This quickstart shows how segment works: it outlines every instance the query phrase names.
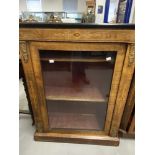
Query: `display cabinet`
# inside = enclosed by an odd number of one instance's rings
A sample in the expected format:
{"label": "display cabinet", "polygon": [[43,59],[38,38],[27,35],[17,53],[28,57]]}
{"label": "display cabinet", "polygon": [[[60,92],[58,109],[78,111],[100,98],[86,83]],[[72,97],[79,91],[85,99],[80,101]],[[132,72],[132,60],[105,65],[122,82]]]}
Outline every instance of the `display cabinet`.
{"label": "display cabinet", "polygon": [[29,92],[34,116],[36,129],[34,136],[34,140],[68,142],[97,144],[104,145],[119,145],[118,131],[126,100],[132,77],[134,70],[134,25],[125,26],[115,25],[108,26],[104,25],[74,24],[20,24],[19,36],[20,40],[20,54],[25,74]]}
{"label": "display cabinet", "polygon": [[47,22],[48,23],[52,15],[53,18],[57,18],[63,21],[64,22],[68,22],[64,20],[68,20],[75,19],[74,22],[79,23],[81,23],[81,21],[83,14],[82,12],[27,12],[25,11],[20,13],[20,17],[19,17],[21,22],[34,22],[32,23],[36,22],[43,23]]}

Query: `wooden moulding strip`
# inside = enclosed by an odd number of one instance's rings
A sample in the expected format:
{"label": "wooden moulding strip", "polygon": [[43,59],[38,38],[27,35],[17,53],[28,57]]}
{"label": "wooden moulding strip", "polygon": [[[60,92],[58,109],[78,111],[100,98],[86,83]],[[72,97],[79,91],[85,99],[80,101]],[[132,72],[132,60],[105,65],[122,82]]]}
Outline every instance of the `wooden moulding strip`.
{"label": "wooden moulding strip", "polygon": [[110,93],[108,105],[106,120],[105,127],[105,132],[109,134],[111,124],[112,120],[113,113],[115,105],[116,97],[117,99],[117,94],[119,86],[119,84],[121,76],[123,65],[124,60],[125,56],[126,46],[124,45],[120,45],[115,63],[116,64],[114,69],[113,78],[112,80]]}
{"label": "wooden moulding strip", "polygon": [[58,142],[75,143],[84,144],[82,143],[89,144],[105,145],[110,146],[118,146],[119,144],[119,138],[115,138],[104,135],[94,135],[82,134],[66,133],[43,133],[35,132],[34,139],[37,141],[49,141]]}

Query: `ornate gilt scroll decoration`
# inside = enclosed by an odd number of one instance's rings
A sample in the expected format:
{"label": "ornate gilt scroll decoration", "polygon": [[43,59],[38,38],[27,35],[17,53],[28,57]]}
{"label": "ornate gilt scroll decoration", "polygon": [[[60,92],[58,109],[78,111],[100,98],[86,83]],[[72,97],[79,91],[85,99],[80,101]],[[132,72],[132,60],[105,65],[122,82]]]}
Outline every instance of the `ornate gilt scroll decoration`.
{"label": "ornate gilt scroll decoration", "polygon": [[128,67],[130,67],[133,63],[134,65],[135,59],[135,46],[133,45],[132,44],[129,51],[128,60]]}
{"label": "ornate gilt scroll decoration", "polygon": [[21,43],[20,44],[20,50],[21,58],[23,59],[24,63],[27,63],[29,58],[28,59],[28,54],[26,46],[26,44],[27,43],[23,42]]}

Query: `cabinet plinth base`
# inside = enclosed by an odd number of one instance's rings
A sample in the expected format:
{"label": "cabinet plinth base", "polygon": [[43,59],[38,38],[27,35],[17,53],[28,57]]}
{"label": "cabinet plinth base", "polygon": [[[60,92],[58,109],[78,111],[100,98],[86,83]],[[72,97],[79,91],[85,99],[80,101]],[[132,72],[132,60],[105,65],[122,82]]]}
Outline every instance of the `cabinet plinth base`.
{"label": "cabinet plinth base", "polygon": [[118,146],[119,144],[119,138],[115,137],[111,137],[106,135],[93,135],[78,133],[80,134],[75,133],[77,134],[69,133],[43,133],[35,132],[34,136],[34,140],[39,141],[60,142],[71,143],[88,144],[104,145],[111,146]]}

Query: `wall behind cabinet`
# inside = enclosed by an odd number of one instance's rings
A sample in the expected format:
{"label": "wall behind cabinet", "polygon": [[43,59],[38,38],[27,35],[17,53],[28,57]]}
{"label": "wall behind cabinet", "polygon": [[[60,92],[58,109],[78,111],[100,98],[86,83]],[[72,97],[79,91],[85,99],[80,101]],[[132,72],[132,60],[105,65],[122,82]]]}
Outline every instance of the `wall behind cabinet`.
{"label": "wall behind cabinet", "polygon": [[[42,2],[42,10],[39,11],[56,11],[60,12],[63,11],[63,0],[41,0]],[[77,10],[74,11],[77,12],[75,11],[79,12],[85,12],[86,10],[86,0],[78,0],[77,6]],[[28,11],[27,8],[26,4],[26,0],[19,0],[19,10],[20,12],[24,11]]]}
{"label": "wall behind cabinet", "polygon": [[42,10],[45,11],[59,11],[57,12],[61,11],[59,12],[63,11],[63,0],[42,0]]}

